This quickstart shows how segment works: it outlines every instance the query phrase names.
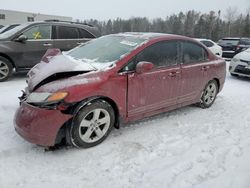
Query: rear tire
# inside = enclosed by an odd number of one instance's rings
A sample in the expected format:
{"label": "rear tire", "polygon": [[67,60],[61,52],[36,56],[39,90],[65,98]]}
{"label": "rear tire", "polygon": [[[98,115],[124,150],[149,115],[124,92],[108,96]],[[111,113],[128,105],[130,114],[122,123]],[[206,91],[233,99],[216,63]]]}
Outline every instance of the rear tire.
{"label": "rear tire", "polygon": [[95,146],[99,144],[104,141],[111,131],[113,126],[114,126],[115,120],[115,114],[113,109],[111,105],[105,101],[103,100],[98,100],[84,107],[76,114],[75,121],[72,126],[73,126],[70,132],[71,141],[74,146],[82,148],[87,148]]}
{"label": "rear tire", "polygon": [[1,57],[0,58],[0,82],[5,81],[12,75],[13,67],[11,63],[8,59]]}
{"label": "rear tire", "polygon": [[207,85],[206,85],[201,98],[200,101],[200,103],[198,105],[202,108],[209,108],[214,102],[218,93],[218,85],[216,81],[214,80],[210,80],[212,81],[209,81]]}

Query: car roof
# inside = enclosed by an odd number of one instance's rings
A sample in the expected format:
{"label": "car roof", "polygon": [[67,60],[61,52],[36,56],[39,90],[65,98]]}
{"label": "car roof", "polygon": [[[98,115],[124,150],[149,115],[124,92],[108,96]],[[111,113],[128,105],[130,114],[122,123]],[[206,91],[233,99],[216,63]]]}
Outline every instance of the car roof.
{"label": "car roof", "polygon": [[113,34],[111,35],[117,36],[128,37],[132,37],[139,38],[147,40],[156,39],[165,38],[170,39],[174,38],[183,39],[191,39],[191,38],[179,35],[170,34],[162,33],[145,32],[126,32],[124,33]]}
{"label": "car roof", "polygon": [[84,23],[80,23],[67,21],[53,20],[46,20],[44,21],[39,21],[29,22],[22,24],[22,25],[26,24],[25,28],[32,26],[32,25],[43,24],[49,24],[65,26],[72,26],[74,27],[86,29],[86,30],[96,37],[99,37],[100,36],[100,32],[99,32],[98,28],[92,25]]}
{"label": "car roof", "polygon": [[240,40],[240,38],[238,37],[228,37],[221,39],[222,40]]}
{"label": "car roof", "polygon": [[195,40],[202,41],[202,40],[213,41],[211,39],[201,38],[194,38]]}

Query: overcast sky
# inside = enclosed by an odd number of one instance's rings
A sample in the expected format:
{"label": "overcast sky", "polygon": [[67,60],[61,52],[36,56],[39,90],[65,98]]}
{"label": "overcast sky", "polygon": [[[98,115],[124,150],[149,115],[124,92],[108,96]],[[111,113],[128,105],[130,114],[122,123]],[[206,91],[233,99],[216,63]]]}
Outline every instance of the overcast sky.
{"label": "overcast sky", "polygon": [[46,0],[0,0],[0,9],[5,9],[23,11],[38,13],[49,14],[74,17],[72,18],[77,19],[81,19],[81,20],[93,18],[93,19],[106,20],[110,18],[113,19],[118,17],[123,18],[129,18],[133,16],[138,16],[143,17],[154,18],[159,17],[164,18],[168,15],[182,11],[186,12],[185,11],[193,9],[200,12],[208,12],[211,10],[217,11],[222,9],[222,15],[229,6],[233,7],[237,7],[238,11],[245,14],[247,9],[250,10],[250,0],[121,0],[123,1],[115,0]]}

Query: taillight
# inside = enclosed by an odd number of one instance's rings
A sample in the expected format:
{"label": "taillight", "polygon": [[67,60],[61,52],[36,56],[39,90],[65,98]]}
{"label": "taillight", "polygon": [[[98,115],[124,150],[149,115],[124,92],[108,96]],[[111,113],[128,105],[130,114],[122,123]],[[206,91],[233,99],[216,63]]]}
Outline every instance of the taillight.
{"label": "taillight", "polygon": [[240,49],[240,45],[239,44],[236,46],[236,50],[239,50]]}

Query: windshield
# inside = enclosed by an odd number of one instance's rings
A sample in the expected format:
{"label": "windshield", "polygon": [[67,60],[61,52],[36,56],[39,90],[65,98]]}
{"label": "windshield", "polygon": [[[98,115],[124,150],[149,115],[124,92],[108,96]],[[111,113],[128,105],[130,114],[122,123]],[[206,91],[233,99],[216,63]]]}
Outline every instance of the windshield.
{"label": "windshield", "polygon": [[1,34],[0,33],[0,38],[7,38],[13,35],[17,32],[21,30],[30,24],[28,23],[24,23],[26,24],[22,24],[11,29]]}
{"label": "windshield", "polygon": [[2,33],[5,29],[9,27],[9,25],[5,26],[0,29],[0,33]]}
{"label": "windshield", "polygon": [[67,55],[69,55],[77,59],[80,59],[84,61],[88,61],[90,63],[102,63],[113,62],[121,58],[121,56],[126,54],[130,52],[134,49],[139,45],[143,43],[146,39],[124,36],[120,35],[108,35],[110,36],[106,36],[96,39],[95,39],[85,44],[70,51],[69,51]]}

